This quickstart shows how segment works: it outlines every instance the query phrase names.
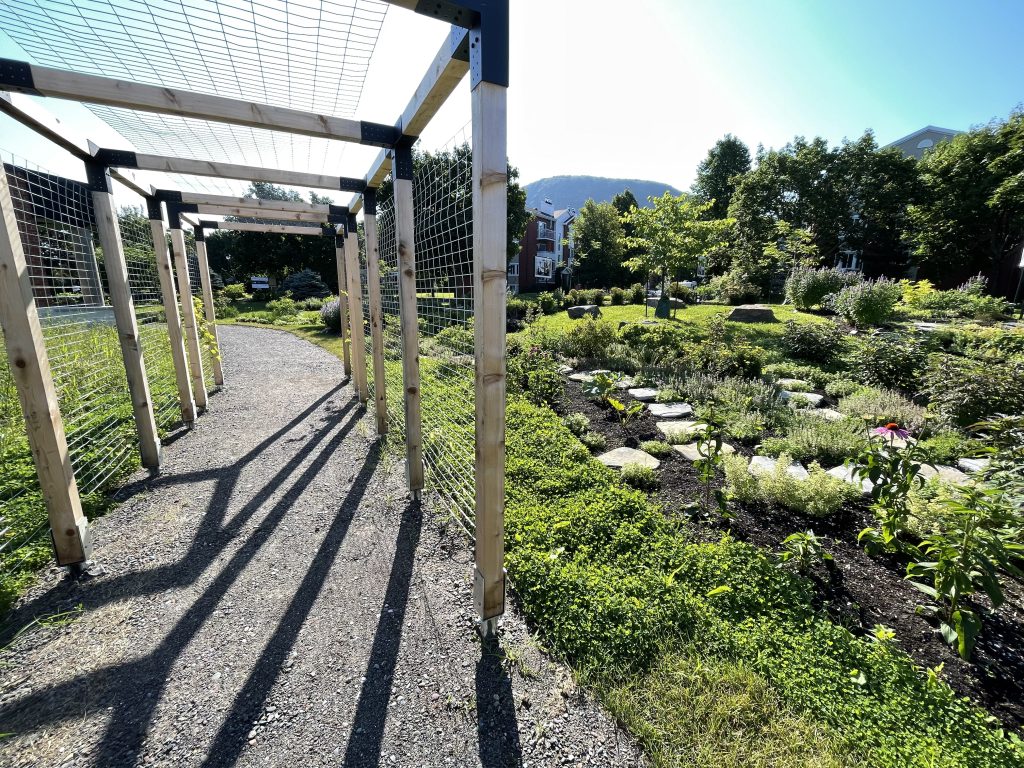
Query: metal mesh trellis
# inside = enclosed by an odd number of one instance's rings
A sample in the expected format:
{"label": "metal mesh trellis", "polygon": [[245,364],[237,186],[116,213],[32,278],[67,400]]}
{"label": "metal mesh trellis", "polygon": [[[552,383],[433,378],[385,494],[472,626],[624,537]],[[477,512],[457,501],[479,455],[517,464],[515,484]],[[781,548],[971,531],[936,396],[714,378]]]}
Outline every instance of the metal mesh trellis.
{"label": "metal mesh trellis", "polygon": [[144,204],[140,203],[138,207],[130,206],[119,208],[118,220],[140,339],[156,422],[161,431],[169,430],[181,421],[181,414],[177,391],[175,373],[151,229]]}
{"label": "metal mesh trellis", "polygon": [[[385,366],[385,378],[390,436],[397,441],[403,441],[405,434],[400,309],[398,275],[398,260],[394,200],[389,198],[379,205],[377,212],[379,267],[380,272],[383,346]],[[368,366],[371,396],[373,392],[372,363]],[[372,361],[372,340],[368,338],[368,361]],[[364,300],[369,307],[368,297]]]}
{"label": "metal mesh trellis", "polygon": [[186,258],[188,266],[191,293],[195,308],[196,323],[200,334],[200,350],[206,387],[208,391],[213,391],[215,387],[214,378],[214,361],[215,357],[214,344],[207,325],[200,272],[194,236],[189,235],[185,237],[186,251]]}

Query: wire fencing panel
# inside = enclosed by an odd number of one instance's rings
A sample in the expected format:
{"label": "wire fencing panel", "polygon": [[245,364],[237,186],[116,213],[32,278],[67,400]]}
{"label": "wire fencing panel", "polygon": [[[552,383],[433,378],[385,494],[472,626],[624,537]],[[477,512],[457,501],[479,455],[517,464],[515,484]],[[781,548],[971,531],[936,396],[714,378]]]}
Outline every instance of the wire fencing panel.
{"label": "wire fencing panel", "polygon": [[[174,367],[163,302],[152,232],[144,204],[140,201],[139,207],[129,206],[121,207],[118,212],[118,221],[138,329],[157,426],[164,433],[181,422],[180,404],[178,399]],[[118,185],[118,199],[131,194]]]}
{"label": "wire fencing panel", "polygon": [[[402,368],[401,323],[398,276],[398,257],[394,200],[389,197],[378,205],[377,213],[379,269],[380,273],[383,347],[385,366],[385,379],[390,437],[397,442],[403,442],[405,438],[404,394]],[[372,349],[372,339],[367,342]]]}
{"label": "wire fencing panel", "polygon": [[414,172],[413,183],[418,324],[421,336],[421,388],[424,461],[428,472],[428,485],[439,494],[468,529],[473,530],[475,490],[475,372],[472,217],[472,151],[465,130],[441,150],[419,154]]}
{"label": "wire fencing panel", "polygon": [[[108,304],[102,254],[95,244],[95,227],[90,192],[84,183],[55,176],[3,151],[2,158],[66,434],[71,464],[86,506],[138,464],[138,443],[128,386],[112,309]],[[47,514],[39,490],[16,391],[6,365],[0,374],[0,503],[4,520],[0,527],[0,547],[2,579],[0,591],[7,591],[22,569],[43,563],[49,555]]]}
{"label": "wire fencing panel", "polygon": [[211,392],[216,388],[214,381],[214,360],[219,351],[215,351],[215,344],[206,320],[205,310],[199,266],[194,235],[187,232],[185,237],[186,251],[186,258],[189,274],[190,288],[195,309],[196,321],[206,389]]}

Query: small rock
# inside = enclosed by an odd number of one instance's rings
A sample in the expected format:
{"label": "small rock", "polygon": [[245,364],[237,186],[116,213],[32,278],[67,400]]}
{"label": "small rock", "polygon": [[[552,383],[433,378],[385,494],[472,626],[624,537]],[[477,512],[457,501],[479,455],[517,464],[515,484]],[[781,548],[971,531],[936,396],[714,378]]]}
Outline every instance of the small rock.
{"label": "small rock", "polygon": [[958,460],[957,464],[960,470],[969,473],[974,473],[984,470],[989,465],[990,460],[986,458],[962,458]]}
{"label": "small rock", "polygon": [[[775,468],[777,463],[777,459],[765,456],[754,456],[751,460],[749,467],[749,471],[753,474],[771,473]],[[798,479],[805,479],[809,477],[807,470],[798,462],[792,462],[786,471],[792,476]]]}
{"label": "small rock", "polygon": [[808,414],[820,417],[830,421],[839,421],[844,419],[847,417],[837,410],[829,408],[818,408],[806,411]]}
{"label": "small rock", "polygon": [[635,399],[644,402],[652,402],[657,398],[658,390],[650,388],[633,388],[628,390],[628,394]]}
{"label": "small rock", "polygon": [[749,304],[735,307],[725,319],[736,322],[767,323],[772,323],[776,322],[776,318],[771,308],[767,306],[759,304]]}
{"label": "small rock", "polygon": [[956,468],[945,465],[935,465],[934,467],[923,463],[919,474],[927,480],[937,477],[942,482],[953,484],[959,484],[968,481],[968,475]]}
{"label": "small rock", "polygon": [[806,399],[811,407],[818,407],[824,398],[822,395],[810,392],[792,392],[787,390],[783,390],[780,395],[785,402],[795,396],[799,396]]}
{"label": "small rock", "polygon": [[[698,442],[694,442],[686,444],[673,446],[674,450],[679,453],[685,458],[691,461],[698,461],[701,457],[698,450]],[[721,450],[721,454],[731,454],[736,451],[729,443],[722,443]]]}
{"label": "small rock", "polygon": [[869,479],[865,478],[862,480],[857,478],[854,474],[853,467],[845,464],[833,468],[827,471],[827,474],[842,480],[854,486],[859,486],[865,495],[870,494],[874,485]]}
{"label": "small rock", "polygon": [[620,468],[628,464],[639,464],[656,470],[660,465],[659,460],[644,452],[636,449],[625,447],[621,447],[608,452],[596,458],[607,466],[615,468]]}
{"label": "small rock", "polygon": [[579,319],[588,315],[596,318],[601,316],[601,311],[599,306],[590,304],[592,305],[580,305],[567,308],[567,314],[572,319]]}
{"label": "small rock", "polygon": [[678,421],[667,421],[657,422],[656,427],[660,431],[669,439],[681,440],[690,437],[694,434],[706,428],[706,424],[694,421],[684,420]]}
{"label": "small rock", "polygon": [[693,415],[693,409],[688,403],[653,403],[647,406],[653,416],[661,418],[679,418]]}

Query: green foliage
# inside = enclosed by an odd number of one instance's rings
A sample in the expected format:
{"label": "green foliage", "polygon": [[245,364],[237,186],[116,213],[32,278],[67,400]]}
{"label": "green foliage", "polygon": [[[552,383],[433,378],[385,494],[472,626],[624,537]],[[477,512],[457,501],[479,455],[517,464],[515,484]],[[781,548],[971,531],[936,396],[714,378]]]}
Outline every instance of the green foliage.
{"label": "green foliage", "polygon": [[664,458],[671,455],[673,450],[672,446],[666,442],[658,440],[643,441],[640,445],[640,449],[648,454],[657,458]]}
{"label": "green foliage", "polygon": [[605,293],[601,288],[597,288],[582,292],[584,293],[586,304],[591,304],[600,307],[604,305],[605,301]]}
{"label": "green foliage", "polygon": [[609,405],[613,395],[617,394],[618,389],[616,385],[620,378],[617,374],[609,373],[598,373],[593,376],[591,381],[583,382],[582,387],[583,393],[589,398],[603,405]]}
{"label": "green foliage", "polygon": [[817,268],[798,266],[791,271],[785,283],[785,296],[797,309],[806,310],[825,305],[827,297],[837,294],[844,288],[861,282],[862,278],[859,274],[846,273],[834,268]]}
{"label": "green foliage", "polygon": [[712,487],[724,459],[722,433],[720,426],[716,423],[713,400],[706,419],[706,425],[696,435],[696,442],[698,457],[693,463],[703,490],[699,505],[701,513],[708,519],[712,514],[712,501],[720,514],[725,518],[729,518],[727,501],[723,490]]}
{"label": "green foliage", "polygon": [[[534,404],[552,406],[560,403],[564,395],[564,380],[558,372],[558,365],[551,353],[534,348],[509,355],[507,363],[507,384],[509,392],[521,394]],[[468,349],[472,349],[472,332],[467,329],[459,329],[463,336],[467,335],[470,343]],[[466,346],[459,350],[464,353]]]}
{"label": "green foliage", "polygon": [[1024,359],[1012,359],[996,365],[980,360],[944,355],[936,355],[931,360],[926,373],[924,391],[930,399],[932,407],[960,426],[966,426],[1002,414],[1024,413]]}
{"label": "green foliage", "polygon": [[635,283],[630,286],[628,296],[628,303],[636,305],[643,305],[646,300],[646,290],[641,283]]}
{"label": "green foliage", "polygon": [[607,442],[605,438],[601,433],[593,431],[589,431],[579,436],[580,441],[591,451],[604,451],[607,447]]}
{"label": "green foliage", "polygon": [[669,285],[669,296],[674,299],[684,302],[686,304],[694,304],[696,301],[696,294],[694,289],[680,282],[674,282]]}
{"label": "green foliage", "polygon": [[746,504],[759,505],[777,505],[796,512],[817,517],[827,517],[833,515],[846,503],[857,497],[858,490],[843,480],[829,475],[815,462],[808,467],[809,476],[805,479],[796,478],[787,470],[793,459],[786,454],[780,455],[773,470],[769,472],[752,473],[748,466],[748,458],[734,454],[725,457],[723,461],[727,483],[727,492],[730,498]]}
{"label": "green foliage", "polygon": [[841,354],[846,335],[833,322],[813,323],[799,323],[788,319],[781,340],[781,346],[791,357],[816,363],[828,364]]}
{"label": "green foliage", "polygon": [[294,318],[299,311],[299,307],[295,300],[285,297],[267,303],[266,309],[272,322],[286,322]]}
{"label": "green foliage", "polygon": [[282,291],[299,301],[310,298],[322,298],[330,295],[330,290],[317,273],[308,268],[288,275],[282,283]]}
{"label": "green foliage", "polygon": [[[790,362],[772,363],[764,367],[762,372],[765,376],[776,379],[781,378],[793,378],[809,381],[816,389],[825,389],[830,382],[834,379],[834,375],[829,373],[814,365],[803,365]],[[859,388],[864,385],[856,384],[854,388]]]}
{"label": "green foliage", "polygon": [[756,377],[761,374],[763,357],[761,351],[746,341],[729,337],[724,318],[718,315],[711,319],[707,327],[707,337],[701,341],[686,343],[681,346],[678,357],[692,370],[719,377],[734,376]]}
{"label": "green foliage", "polygon": [[692,187],[693,194],[700,202],[711,204],[706,214],[711,219],[723,219],[727,217],[730,203],[738,178],[749,171],[751,167],[751,159],[749,150],[745,144],[730,133],[718,140],[698,166],[695,181]]}
{"label": "green foliage", "polygon": [[927,415],[925,409],[913,403],[900,393],[892,390],[862,387],[839,401],[838,410],[845,414],[877,425],[894,422],[914,433],[920,432],[925,425]]}
{"label": "green foliage", "polygon": [[576,322],[569,331],[560,340],[560,351],[564,356],[574,358],[593,358],[600,357],[617,338],[617,330],[614,324],[607,320],[597,319],[587,316]]}
{"label": "green foliage", "polygon": [[657,474],[654,469],[637,463],[631,463],[622,467],[620,475],[623,482],[627,485],[638,490],[650,492],[657,489],[660,485],[660,481]]}
{"label": "green foliage", "polygon": [[250,298],[246,292],[245,287],[242,283],[233,283],[225,286],[222,293],[226,298],[233,301],[244,300]]}
{"label": "green foliage", "polygon": [[863,281],[844,287],[835,298],[834,304],[836,312],[848,322],[858,328],[883,324],[892,318],[896,305],[902,294],[899,284],[884,278],[872,281]]}
{"label": "green foliage", "polygon": [[959,458],[974,456],[982,445],[976,440],[954,431],[943,431],[918,442],[920,448],[929,463],[937,464],[954,465]]}
{"label": "green foliage", "polygon": [[860,389],[864,385],[850,379],[840,378],[829,380],[824,385],[824,391],[830,396],[838,399],[849,395]]}
{"label": "green foliage", "polygon": [[855,374],[865,383],[881,387],[904,390],[913,393],[919,389],[928,360],[928,346],[919,334],[902,332],[882,332],[877,330],[859,339],[850,358]]}
{"label": "green foliage", "polygon": [[553,314],[560,309],[558,298],[553,293],[543,292],[538,297],[538,304],[542,313],[545,315],[549,315]]}
{"label": "green foliage", "polygon": [[849,418],[838,421],[831,421],[809,414],[801,414],[796,416],[783,437],[766,437],[762,444],[762,451],[769,456],[789,455],[795,460],[803,462],[814,460],[826,466],[834,466],[858,455],[866,443],[866,435],[863,423],[856,419]]}
{"label": "green foliage", "polygon": [[575,435],[579,437],[586,433],[589,430],[590,424],[588,417],[584,414],[579,412],[568,414],[568,415],[562,419],[563,424]]}
{"label": "green foliage", "polygon": [[778,558],[781,563],[793,562],[799,572],[805,574],[809,573],[813,566],[819,562],[831,565],[833,561],[832,556],[824,550],[821,541],[811,530],[790,534],[781,542],[782,551],[778,553]]}
{"label": "green foliage", "polygon": [[327,302],[321,307],[320,314],[320,319],[323,325],[328,329],[336,333],[340,333],[341,320],[340,307],[340,302],[337,298]]}
{"label": "green foliage", "polygon": [[623,263],[625,256],[625,234],[618,210],[610,203],[597,203],[588,199],[580,209],[573,225],[573,240],[578,265],[573,276],[586,286],[605,284],[624,284],[627,273]]}
{"label": "green foliage", "polygon": [[724,274],[713,278],[706,284],[706,290],[721,302],[731,305],[739,305],[758,301],[761,297],[762,290],[750,277],[746,271],[740,268],[733,268]]}
{"label": "green foliage", "polygon": [[613,306],[620,306],[625,304],[626,293],[623,288],[617,287],[611,288],[609,293],[610,297],[610,304]]}

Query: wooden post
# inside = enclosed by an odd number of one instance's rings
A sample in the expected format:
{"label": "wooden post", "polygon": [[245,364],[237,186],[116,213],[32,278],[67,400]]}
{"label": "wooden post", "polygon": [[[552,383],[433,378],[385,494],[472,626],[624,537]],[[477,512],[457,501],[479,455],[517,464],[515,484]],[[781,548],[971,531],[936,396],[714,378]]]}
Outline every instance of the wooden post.
{"label": "wooden post", "polygon": [[387,403],[382,322],[383,322],[379,262],[379,249],[376,216],[376,189],[367,189],[364,193],[364,232],[366,252],[369,312],[371,335],[376,424],[378,435],[386,435],[388,428]]}
{"label": "wooden post", "polygon": [[496,618],[504,613],[505,592],[503,523],[504,515],[506,371],[506,332],[507,226],[507,136],[506,107],[507,87],[481,80],[472,89],[472,123],[473,157],[472,180],[475,340],[475,431],[476,453],[475,480],[475,599],[477,611],[486,631],[496,629]]}
{"label": "wooden post", "polygon": [[351,345],[351,360],[354,373],[354,383],[358,398],[361,403],[366,403],[369,397],[365,353],[365,334],[364,330],[357,228],[355,214],[349,214],[349,218],[345,243],[345,258],[348,292],[349,326]]}
{"label": "wooden post", "polygon": [[189,271],[185,250],[184,235],[176,214],[172,210],[170,226],[171,243],[186,337],[193,396],[198,409],[205,410],[208,402],[199,337],[191,291]]}
{"label": "wooden post", "polygon": [[91,193],[98,236],[103,250],[109,297],[112,306],[126,374],[136,427],[140,442],[140,453],[143,466],[156,471],[160,465],[160,444],[146,371],[117,216],[111,192],[109,173],[103,166],[91,165],[89,172],[92,189]]}
{"label": "wooden post", "polygon": [[344,237],[340,225],[335,236],[335,244],[336,264],[338,276],[339,294],[339,307],[340,327],[339,334],[342,340],[344,372],[346,376],[352,378],[352,368],[350,351],[351,339],[347,290],[347,272],[345,264]]}
{"label": "wooden post", "polygon": [[60,410],[15,214],[6,173],[0,172],[0,316],[12,376],[15,382],[26,425],[28,439],[48,514],[56,560],[62,566],[83,562],[89,558],[91,547],[88,523],[82,511],[80,498],[70,459]]}
{"label": "wooden post", "polygon": [[196,407],[189,380],[188,362],[185,350],[177,293],[174,283],[172,262],[167,245],[167,237],[159,202],[155,198],[149,197],[147,202],[162,299],[174,367],[177,388],[183,424],[189,429],[193,427],[196,417]]}
{"label": "wooden post", "polygon": [[196,252],[202,290],[205,318],[210,332],[213,337],[216,352],[213,356],[213,372],[215,385],[220,386],[224,385],[224,380],[217,328],[212,285],[203,230],[198,227],[195,231],[196,241]]}
{"label": "wooden post", "polygon": [[399,295],[407,462],[406,467],[407,479],[414,498],[418,498],[424,487],[424,473],[421,428],[421,403],[415,261],[413,190],[412,184],[413,170],[411,145],[405,140],[396,150],[393,167],[396,234],[399,265]]}

